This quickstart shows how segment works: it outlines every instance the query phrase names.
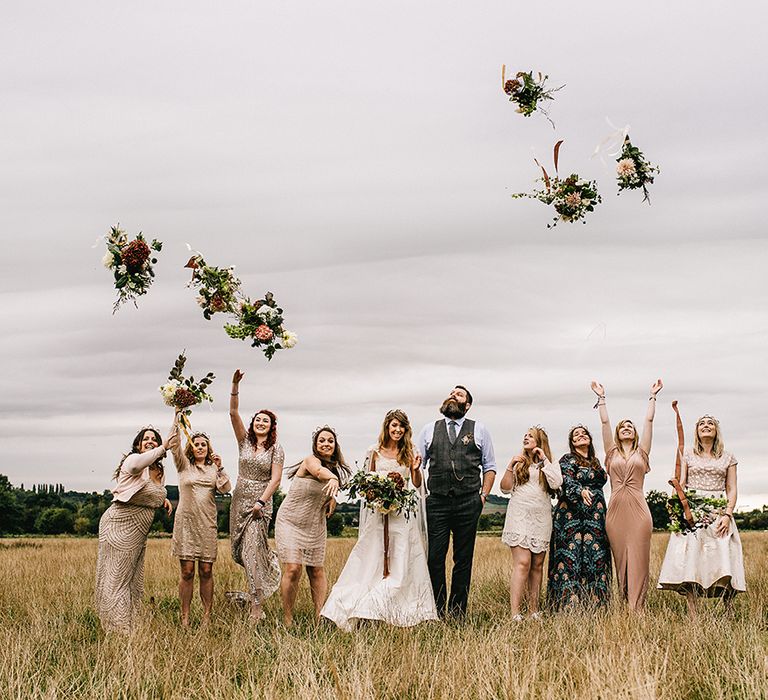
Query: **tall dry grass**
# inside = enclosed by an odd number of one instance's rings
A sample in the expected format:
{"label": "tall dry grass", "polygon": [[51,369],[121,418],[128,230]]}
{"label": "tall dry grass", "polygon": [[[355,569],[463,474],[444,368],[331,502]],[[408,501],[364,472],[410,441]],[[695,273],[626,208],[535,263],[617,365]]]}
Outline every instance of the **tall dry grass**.
{"label": "tall dry grass", "polygon": [[[150,540],[147,556],[146,597],[154,597],[141,628],[132,638],[104,637],[92,607],[96,541],[85,539],[0,540],[0,698],[420,698],[660,698],[723,699],[768,697],[768,637],[766,630],[768,595],[768,533],[743,533],[749,592],[737,599],[732,615],[724,613],[719,603],[708,602],[696,624],[688,622],[681,596],[653,590],[645,616],[630,615],[617,604],[603,614],[571,613],[547,617],[543,622],[512,623],[508,611],[507,577],[510,561],[508,549],[495,537],[478,539],[469,619],[465,625],[434,623],[399,630],[373,623],[350,635],[311,620],[308,590],[304,581],[297,605],[297,626],[289,631],[282,626],[277,595],[268,601],[267,619],[252,629],[243,611],[230,607],[222,596],[226,589],[243,589],[244,578],[229,556],[228,541],[220,541],[220,557],[215,567],[216,596],[214,622],[207,628],[180,629],[178,622],[177,563],[170,557],[168,540]],[[336,578],[354,541],[330,540],[327,565],[330,581]],[[652,576],[659,570],[667,535],[653,538]]]}

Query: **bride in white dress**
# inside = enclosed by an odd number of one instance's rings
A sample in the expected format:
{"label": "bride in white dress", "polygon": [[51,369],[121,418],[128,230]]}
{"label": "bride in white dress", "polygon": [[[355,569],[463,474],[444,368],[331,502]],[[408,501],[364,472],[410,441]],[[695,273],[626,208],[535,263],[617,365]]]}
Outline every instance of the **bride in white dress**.
{"label": "bride in white dress", "polygon": [[382,473],[397,472],[419,492],[419,505],[416,513],[407,518],[401,514],[389,513],[389,576],[383,577],[384,545],[383,515],[372,512],[361,506],[358,540],[320,613],[346,631],[352,631],[359,619],[380,620],[396,626],[406,627],[438,618],[427,566],[426,549],[426,516],[424,508],[424,488],[419,456],[414,457],[411,427],[406,413],[396,409],[387,413],[377,445],[368,450],[363,468]]}

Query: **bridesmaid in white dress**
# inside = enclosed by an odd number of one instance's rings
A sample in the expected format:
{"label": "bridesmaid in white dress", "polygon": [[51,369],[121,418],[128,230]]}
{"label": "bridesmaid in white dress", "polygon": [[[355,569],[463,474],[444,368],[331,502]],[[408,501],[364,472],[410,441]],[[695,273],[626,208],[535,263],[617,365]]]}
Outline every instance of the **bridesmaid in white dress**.
{"label": "bridesmaid in white dress", "polygon": [[694,448],[692,452],[686,451],[682,459],[681,486],[685,489],[694,489],[698,495],[727,499],[727,506],[719,517],[710,525],[685,534],[671,533],[657,588],[677,591],[686,595],[690,617],[695,617],[698,596],[721,597],[728,605],[736,593],[746,591],[746,585],[741,542],[733,517],[737,498],[736,459],[725,450],[718,420],[706,414],[697,421],[695,429]]}
{"label": "bridesmaid in white dress", "polygon": [[510,601],[513,620],[522,621],[521,608],[523,597],[527,591],[528,610],[532,619],[540,619],[539,602],[543,573],[543,567],[552,531],[552,497],[563,481],[561,470],[558,464],[553,464],[547,435],[543,428],[537,426],[529,428],[524,437],[522,453],[513,457],[506,469],[500,485],[502,493],[511,493],[501,540],[510,547],[512,555],[512,571],[510,583]]}
{"label": "bridesmaid in white dress", "polygon": [[352,631],[359,619],[380,620],[396,626],[407,627],[438,618],[426,559],[426,524],[423,500],[424,491],[419,456],[414,456],[411,427],[407,415],[397,408],[386,414],[378,444],[368,451],[363,468],[382,473],[397,472],[417,489],[422,497],[418,510],[407,519],[403,514],[389,514],[389,577],[383,578],[384,537],[383,516],[361,507],[359,537],[321,613],[345,631]]}

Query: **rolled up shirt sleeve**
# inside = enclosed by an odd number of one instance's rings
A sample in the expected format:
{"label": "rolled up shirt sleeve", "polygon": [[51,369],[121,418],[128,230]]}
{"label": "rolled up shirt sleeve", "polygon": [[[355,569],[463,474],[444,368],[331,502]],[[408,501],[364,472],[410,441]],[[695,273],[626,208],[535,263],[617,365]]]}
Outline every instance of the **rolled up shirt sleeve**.
{"label": "rolled up shirt sleeve", "polygon": [[416,447],[422,459],[421,468],[425,471],[428,467],[428,455],[429,447],[433,438],[434,432],[434,423],[429,423],[423,427],[418,436],[416,444]]}
{"label": "rolled up shirt sleeve", "polygon": [[481,424],[480,426],[481,448],[482,470],[483,474],[490,471],[497,472],[497,468],[492,440],[490,434],[485,426]]}

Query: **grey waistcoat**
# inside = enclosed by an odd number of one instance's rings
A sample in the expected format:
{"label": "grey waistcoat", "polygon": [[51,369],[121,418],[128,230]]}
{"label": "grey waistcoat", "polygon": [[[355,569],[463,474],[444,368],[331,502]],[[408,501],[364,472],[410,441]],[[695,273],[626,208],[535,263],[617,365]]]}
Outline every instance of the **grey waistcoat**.
{"label": "grey waistcoat", "polygon": [[450,443],[447,430],[447,420],[435,421],[434,435],[427,454],[429,460],[427,485],[429,492],[439,495],[462,494],[472,492],[479,493],[481,486],[481,473],[482,453],[474,439],[474,421],[465,419],[454,445]]}

